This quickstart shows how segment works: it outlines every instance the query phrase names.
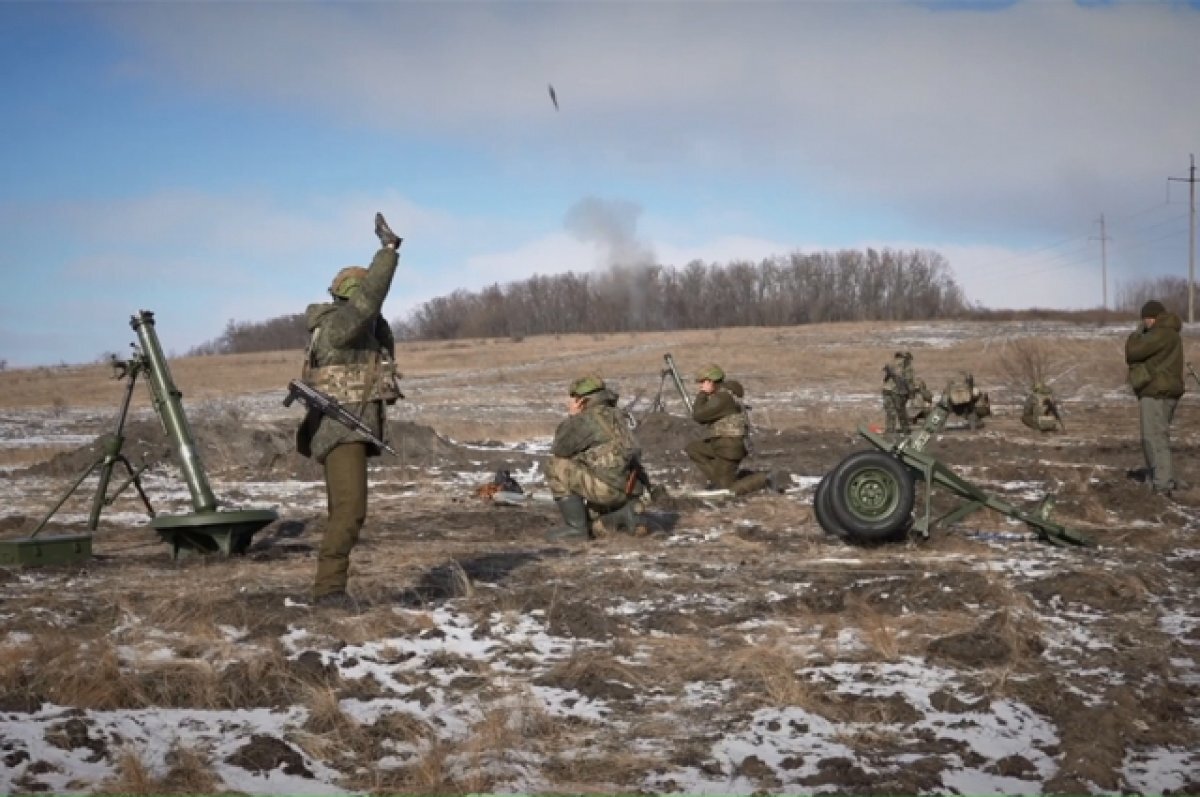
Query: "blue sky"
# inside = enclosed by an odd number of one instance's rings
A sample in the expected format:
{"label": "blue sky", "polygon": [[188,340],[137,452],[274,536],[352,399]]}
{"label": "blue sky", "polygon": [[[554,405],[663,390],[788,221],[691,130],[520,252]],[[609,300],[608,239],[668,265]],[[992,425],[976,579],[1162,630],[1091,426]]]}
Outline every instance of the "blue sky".
{"label": "blue sky", "polygon": [[1101,305],[1099,215],[1107,217],[1110,304],[1122,284],[1150,275],[1188,275],[1188,212],[1187,177],[1190,155],[1200,149],[1200,2],[928,1],[714,2],[0,3],[0,243],[0,358],[12,366],[90,361],[106,351],[127,352],[132,313],[153,309],[164,349],[175,354],[219,335],[229,320],[251,321],[304,310],[341,266],[366,262],[374,250],[371,216],[381,209],[407,241],[385,315],[394,319],[431,297],[543,273],[598,270],[631,258],[675,265],[864,246],[929,247],[944,253],[969,298],[989,307],[1093,307]]}

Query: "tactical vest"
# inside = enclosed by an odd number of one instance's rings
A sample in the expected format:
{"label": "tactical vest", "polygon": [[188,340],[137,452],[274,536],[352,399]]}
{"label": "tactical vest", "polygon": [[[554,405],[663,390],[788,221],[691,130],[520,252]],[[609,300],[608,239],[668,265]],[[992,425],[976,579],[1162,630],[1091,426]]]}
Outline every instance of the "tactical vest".
{"label": "tactical vest", "polygon": [[638,449],[636,441],[622,411],[614,407],[603,406],[595,410],[589,410],[604,432],[605,441],[589,448],[579,454],[577,458],[579,462],[593,472],[598,478],[612,486],[623,490],[631,461]]}
{"label": "tactical vest", "polygon": [[748,421],[741,401],[731,391],[729,394],[737,408],[735,412],[716,420],[709,425],[708,437],[731,437],[742,438],[746,437],[748,429]]}
{"label": "tactical vest", "polygon": [[354,404],[362,405],[369,401],[383,401],[391,405],[401,396],[397,383],[398,377],[393,360],[380,348],[364,352],[366,359],[357,362],[316,365],[314,351],[321,329],[318,325],[313,330],[302,368],[301,379],[313,387],[331,396],[343,405]]}

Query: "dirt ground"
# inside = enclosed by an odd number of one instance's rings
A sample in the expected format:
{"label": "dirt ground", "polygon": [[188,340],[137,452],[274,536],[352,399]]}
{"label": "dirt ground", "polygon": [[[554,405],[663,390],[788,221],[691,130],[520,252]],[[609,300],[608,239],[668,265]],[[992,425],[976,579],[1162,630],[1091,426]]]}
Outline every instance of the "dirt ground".
{"label": "dirt ground", "polygon": [[[294,359],[264,356],[235,365],[189,360],[172,365],[212,488],[227,507],[272,507],[280,513],[242,557],[171,558],[130,488],[103,510],[92,561],[73,567],[0,570],[0,754],[7,766],[0,792],[331,792],[1044,793],[1200,793],[1200,405],[1190,393],[1180,404],[1173,443],[1178,477],[1195,486],[1159,497],[1133,476],[1142,462],[1134,401],[1122,384],[1120,327],[946,323],[938,325],[861,325],[413,345],[389,437],[401,455],[373,461],[370,517],[354,557],[351,587],[357,610],[315,609],[306,600],[325,512],[321,471],[292,450],[298,411],[279,405]],[[984,509],[922,541],[852,547],[822,532],[810,509],[818,478],[865,443],[855,427],[882,423],[878,371],[896,347],[908,348],[931,387],[968,368],[991,394],[996,415],[975,431],[955,419],[928,449],[965,478],[1022,507],[1053,492],[1056,518],[1096,542],[1095,549],[1055,548],[1030,539],[1027,527]],[[547,448],[570,378],[591,370],[605,375],[632,405],[647,468],[673,495],[642,513],[648,536],[617,535],[585,544],[550,544],[542,535],[558,521],[552,505],[499,506],[474,494],[497,470],[507,470],[530,492],[541,490]],[[110,431],[121,391],[100,366],[0,374],[0,466],[0,537],[23,537],[98,454],[98,436]],[[790,474],[790,489],[729,500],[687,497],[700,482],[681,449],[698,432],[660,371],[667,350],[689,372],[714,359],[745,382],[757,427],[749,467]],[[1042,435],[1019,423],[1019,393],[998,368],[1006,340],[1046,338],[1069,431]],[[135,466],[149,459],[145,489],[158,512],[189,512],[188,493],[158,421],[140,396],[127,423],[123,449]],[[83,533],[95,481],[87,480],[43,533]],[[934,507],[948,512],[954,497],[938,489]]]}

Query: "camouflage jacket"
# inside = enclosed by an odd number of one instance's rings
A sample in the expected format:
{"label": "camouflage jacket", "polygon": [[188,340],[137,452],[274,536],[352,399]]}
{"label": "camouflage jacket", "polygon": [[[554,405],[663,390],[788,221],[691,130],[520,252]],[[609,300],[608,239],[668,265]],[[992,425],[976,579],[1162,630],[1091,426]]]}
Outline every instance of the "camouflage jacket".
{"label": "camouflage jacket", "polygon": [[740,382],[728,379],[718,383],[716,390],[710,394],[699,392],[693,403],[693,420],[706,426],[705,438],[724,437],[744,438],[747,433],[748,423],[742,401],[744,389]]}
{"label": "camouflage jacket", "polygon": [[[394,336],[380,313],[399,261],[396,250],[385,247],[378,250],[359,289],[350,299],[310,305],[306,311],[306,321],[310,334],[310,347],[306,353],[302,376],[315,382],[314,386],[329,392],[368,425],[381,439],[385,439],[385,403],[387,392],[370,386],[385,375],[380,364],[381,355],[394,362]],[[297,450],[321,463],[336,446],[349,442],[365,441],[361,435],[318,412],[309,411],[297,432]],[[340,380],[348,375],[358,386],[345,386]],[[369,456],[378,456],[378,447],[368,443]]]}
{"label": "camouflage jacket", "polygon": [[1149,380],[1145,385],[1135,391],[1138,398],[1179,398],[1184,392],[1183,368],[1184,364],[1183,348],[1180,333],[1183,323],[1177,314],[1168,312],[1159,316],[1154,326],[1148,329],[1141,323],[1126,341],[1125,354],[1126,362],[1128,366],[1144,365],[1148,372]]}
{"label": "camouflage jacket", "polygon": [[628,477],[640,452],[625,413],[616,406],[618,395],[606,389],[586,396],[584,411],[563,420],[557,428],[551,448],[552,456],[571,459],[584,466],[603,482],[619,490],[625,490]]}

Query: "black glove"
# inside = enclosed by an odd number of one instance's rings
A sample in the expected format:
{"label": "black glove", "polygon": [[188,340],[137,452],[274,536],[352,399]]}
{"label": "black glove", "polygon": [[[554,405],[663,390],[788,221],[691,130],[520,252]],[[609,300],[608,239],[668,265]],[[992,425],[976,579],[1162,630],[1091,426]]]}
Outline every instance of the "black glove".
{"label": "black glove", "polygon": [[375,217],[375,232],[382,245],[386,247],[391,247],[398,250],[401,244],[403,239],[395,235],[388,225],[386,221],[381,213],[377,213]]}

